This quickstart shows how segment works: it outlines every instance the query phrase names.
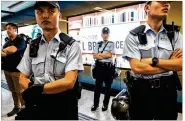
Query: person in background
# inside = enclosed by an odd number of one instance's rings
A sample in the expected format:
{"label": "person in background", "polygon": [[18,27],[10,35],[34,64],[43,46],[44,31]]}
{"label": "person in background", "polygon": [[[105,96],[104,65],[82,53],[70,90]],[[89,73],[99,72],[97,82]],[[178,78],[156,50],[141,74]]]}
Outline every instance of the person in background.
{"label": "person in background", "polygon": [[6,28],[9,39],[10,40],[6,43],[5,44],[7,45],[4,45],[2,50],[1,53],[1,57],[3,57],[3,68],[6,80],[9,88],[12,94],[13,99],[14,103],[14,107],[12,111],[7,114],[8,116],[12,116],[20,111],[20,110],[24,104],[24,102],[21,95],[22,91],[19,84],[19,79],[20,73],[18,69],[16,68],[19,63],[21,60],[23,55],[26,48],[26,44],[24,40],[18,36],[18,27],[16,24],[12,23],[8,23],[7,25],[6,23]]}
{"label": "person in background", "polygon": [[103,104],[102,111],[106,111],[108,107],[110,97],[111,85],[113,81],[113,69],[112,71],[113,63],[114,45],[115,44],[111,41],[109,41],[109,39],[110,31],[108,27],[104,27],[102,30],[102,35],[103,41],[99,41],[96,45],[93,56],[96,60],[95,67],[96,68],[95,75],[96,80],[95,85],[94,99],[94,103],[92,107],[91,106],[91,111],[95,111],[99,106],[99,101],[102,85],[104,81],[105,84],[105,94]]}

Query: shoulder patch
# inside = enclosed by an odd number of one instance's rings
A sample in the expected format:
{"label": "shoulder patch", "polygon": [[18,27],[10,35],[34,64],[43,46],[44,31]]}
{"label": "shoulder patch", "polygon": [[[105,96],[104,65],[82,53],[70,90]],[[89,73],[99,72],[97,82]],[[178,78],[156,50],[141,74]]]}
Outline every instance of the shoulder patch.
{"label": "shoulder patch", "polygon": [[143,31],[144,31],[146,26],[145,25],[141,25],[139,26],[134,29],[130,31],[131,34],[136,36],[138,33],[143,33]]}

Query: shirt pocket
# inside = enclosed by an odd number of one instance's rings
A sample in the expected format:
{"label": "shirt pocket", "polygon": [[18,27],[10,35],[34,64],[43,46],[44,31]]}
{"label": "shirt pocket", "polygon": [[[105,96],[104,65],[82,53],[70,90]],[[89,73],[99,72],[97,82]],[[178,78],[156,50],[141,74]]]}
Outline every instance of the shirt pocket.
{"label": "shirt pocket", "polygon": [[159,58],[164,59],[169,59],[171,54],[172,54],[173,51],[172,46],[170,42],[165,42],[161,41],[158,46],[159,48]]}
{"label": "shirt pocket", "polygon": [[141,58],[152,58],[154,55],[154,45],[146,45],[148,46],[143,45],[139,45],[138,47],[141,55]]}
{"label": "shirt pocket", "polygon": [[34,76],[38,76],[38,77],[43,75],[44,73],[44,68],[45,58],[33,58],[32,61],[32,71],[34,72]]}
{"label": "shirt pocket", "polygon": [[54,67],[55,71],[55,75],[58,76],[64,75],[65,71],[65,67],[67,62],[67,58],[66,58],[62,56],[60,57],[53,61],[55,61],[55,66]]}
{"label": "shirt pocket", "polygon": [[105,49],[104,48],[104,52],[112,51],[111,45],[107,45]]}

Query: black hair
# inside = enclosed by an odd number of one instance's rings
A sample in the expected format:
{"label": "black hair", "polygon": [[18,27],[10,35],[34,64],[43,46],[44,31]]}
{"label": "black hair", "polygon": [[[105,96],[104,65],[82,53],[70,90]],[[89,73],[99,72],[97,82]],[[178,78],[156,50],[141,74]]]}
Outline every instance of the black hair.
{"label": "black hair", "polygon": [[5,25],[7,28],[8,25],[17,30],[17,34],[18,32],[18,26],[16,24],[12,23],[8,23]]}
{"label": "black hair", "polygon": [[147,1],[146,4],[151,4],[153,2],[151,1]]}

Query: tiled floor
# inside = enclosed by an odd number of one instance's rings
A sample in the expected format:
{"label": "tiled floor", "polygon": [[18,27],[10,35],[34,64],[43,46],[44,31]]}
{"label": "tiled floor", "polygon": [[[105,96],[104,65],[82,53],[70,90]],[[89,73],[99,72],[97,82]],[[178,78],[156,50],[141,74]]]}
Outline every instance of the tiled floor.
{"label": "tiled floor", "polygon": [[[99,107],[96,111],[92,112],[91,109],[91,107],[93,103],[93,98],[94,92],[82,89],[82,96],[80,100],[79,101],[79,112],[81,113],[100,120],[114,120],[114,119],[111,115],[110,109],[111,101],[113,97],[111,97],[108,110],[104,112],[103,113],[101,109],[104,96],[105,95],[101,94]],[[1,88],[1,120],[14,120],[14,116],[10,117],[7,117],[6,114],[10,111],[12,110],[13,106],[13,102],[11,94],[9,91],[3,88]],[[179,114],[178,116],[178,120],[182,120],[182,114]],[[1,74],[2,80],[5,80],[3,74]]]}
{"label": "tiled floor", "polygon": [[[83,96],[82,97],[79,101],[79,112],[88,116],[92,117],[96,119],[103,120],[114,120],[112,116],[111,117],[110,109],[110,105],[108,110],[104,112],[101,111],[102,101],[103,99],[103,95],[101,95],[100,102],[101,100],[100,107],[96,110],[98,111],[92,112],[91,113],[91,109],[93,98],[93,92],[85,90],[83,90],[82,93]],[[13,109],[13,99],[12,101],[11,93],[7,90],[3,88],[1,88],[2,98],[1,102],[2,101],[1,105],[2,103],[1,110],[1,119],[4,120],[14,120],[14,116],[10,117],[7,117],[7,115],[5,115]]]}
{"label": "tiled floor", "polygon": [[12,96],[10,92],[10,91],[7,90],[3,88],[1,88],[1,120],[14,120],[14,116],[10,117],[7,117],[7,115],[5,115],[13,109],[13,101]]}
{"label": "tiled floor", "polygon": [[110,98],[110,101],[109,106],[107,111],[103,112],[102,109],[103,102],[104,96],[105,95],[101,94],[99,107],[96,111],[92,112],[91,109],[92,104],[93,106],[93,102],[94,92],[86,90],[83,89],[82,92],[82,96],[80,100],[79,101],[79,112],[80,112],[87,115],[91,117],[93,117],[100,120],[114,120],[114,119],[111,115],[110,109],[111,101],[113,97]]}

